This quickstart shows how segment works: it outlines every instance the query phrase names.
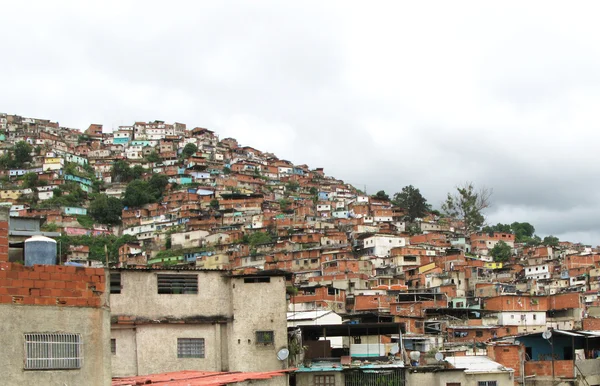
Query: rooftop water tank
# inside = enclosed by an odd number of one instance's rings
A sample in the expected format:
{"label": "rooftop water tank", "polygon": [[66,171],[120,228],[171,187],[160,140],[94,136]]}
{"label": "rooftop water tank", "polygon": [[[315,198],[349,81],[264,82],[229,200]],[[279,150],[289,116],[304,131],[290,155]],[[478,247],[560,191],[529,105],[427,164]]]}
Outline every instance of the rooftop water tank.
{"label": "rooftop water tank", "polygon": [[35,264],[50,265],[55,265],[57,262],[57,244],[55,240],[41,235],[35,235],[24,241],[24,258],[26,266],[31,266]]}

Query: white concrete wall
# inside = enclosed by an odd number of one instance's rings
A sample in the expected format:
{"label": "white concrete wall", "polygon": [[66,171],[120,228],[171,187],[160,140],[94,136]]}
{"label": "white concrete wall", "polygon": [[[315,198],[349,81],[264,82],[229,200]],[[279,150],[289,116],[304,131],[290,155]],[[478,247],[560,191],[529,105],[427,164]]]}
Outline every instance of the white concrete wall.
{"label": "white concrete wall", "polygon": [[[285,281],[283,277],[270,277],[270,283],[245,283],[243,278],[231,278],[231,291],[232,295],[234,320],[229,330],[229,362],[231,371],[267,371],[283,368],[282,363],[277,359],[276,355],[279,350],[287,347],[287,319],[286,314],[287,302],[285,296]],[[274,345],[256,344],[255,331],[270,331],[274,331]]]}
{"label": "white concrete wall", "polygon": [[[0,350],[0,362],[3,368],[0,384],[7,385],[64,385],[73,386],[77,385],[106,386],[111,385],[111,368],[109,340],[110,332],[110,318],[108,309],[85,307],[63,307],[2,304],[0,308],[0,326],[2,326],[2,350]],[[25,348],[24,339],[24,333],[43,333],[45,332],[80,333],[83,346],[83,361],[80,369],[66,370],[46,370],[42,371],[30,370],[24,371]]]}

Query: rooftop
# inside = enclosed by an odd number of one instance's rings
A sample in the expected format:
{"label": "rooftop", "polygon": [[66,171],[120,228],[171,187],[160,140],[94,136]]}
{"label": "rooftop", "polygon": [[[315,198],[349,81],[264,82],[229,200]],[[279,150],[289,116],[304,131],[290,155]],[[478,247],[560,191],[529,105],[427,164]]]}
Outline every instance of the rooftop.
{"label": "rooftop", "polygon": [[447,357],[446,361],[456,368],[461,369],[465,369],[465,373],[482,373],[506,371],[514,371],[513,369],[507,368],[485,356],[456,356],[454,357]]}
{"label": "rooftop", "polygon": [[216,372],[194,371],[182,371],[131,377],[113,378],[112,382],[112,386],[130,386],[148,384],[152,384],[170,386],[216,386],[232,384],[240,382],[256,380],[266,380],[277,376],[281,376],[296,369],[288,369],[269,372]]}

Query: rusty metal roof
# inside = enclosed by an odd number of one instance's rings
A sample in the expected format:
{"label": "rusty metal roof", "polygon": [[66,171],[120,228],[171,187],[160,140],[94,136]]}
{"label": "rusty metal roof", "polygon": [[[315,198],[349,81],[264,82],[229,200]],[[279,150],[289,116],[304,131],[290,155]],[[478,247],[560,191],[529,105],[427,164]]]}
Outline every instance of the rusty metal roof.
{"label": "rusty metal roof", "polygon": [[140,376],[112,378],[112,386],[129,386],[151,384],[169,386],[218,386],[247,381],[252,380],[270,379],[277,376],[283,376],[287,373],[297,369],[293,368],[268,372],[218,372],[196,371],[185,371],[173,372]]}

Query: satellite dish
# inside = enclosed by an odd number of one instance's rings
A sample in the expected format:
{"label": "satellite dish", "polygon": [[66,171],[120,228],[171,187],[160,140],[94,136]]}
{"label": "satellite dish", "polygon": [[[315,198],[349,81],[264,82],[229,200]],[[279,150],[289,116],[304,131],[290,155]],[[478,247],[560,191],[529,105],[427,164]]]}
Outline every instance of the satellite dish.
{"label": "satellite dish", "polygon": [[399,351],[399,350],[398,346],[392,346],[390,350],[390,354],[393,355],[397,354]]}
{"label": "satellite dish", "polygon": [[289,350],[285,348],[283,348],[277,352],[277,358],[281,361],[285,360],[288,358],[289,354]]}
{"label": "satellite dish", "polygon": [[441,352],[437,352],[435,355],[435,359],[438,361],[440,361],[444,360],[444,356]]}
{"label": "satellite dish", "polygon": [[549,340],[552,336],[552,332],[549,330],[547,330],[542,333],[542,337],[547,340]]}
{"label": "satellite dish", "polygon": [[409,356],[412,361],[419,361],[421,353],[418,351],[413,351],[411,352],[410,352]]}
{"label": "satellite dish", "polygon": [[521,342],[519,340],[515,340],[514,343],[516,345],[520,345]]}

